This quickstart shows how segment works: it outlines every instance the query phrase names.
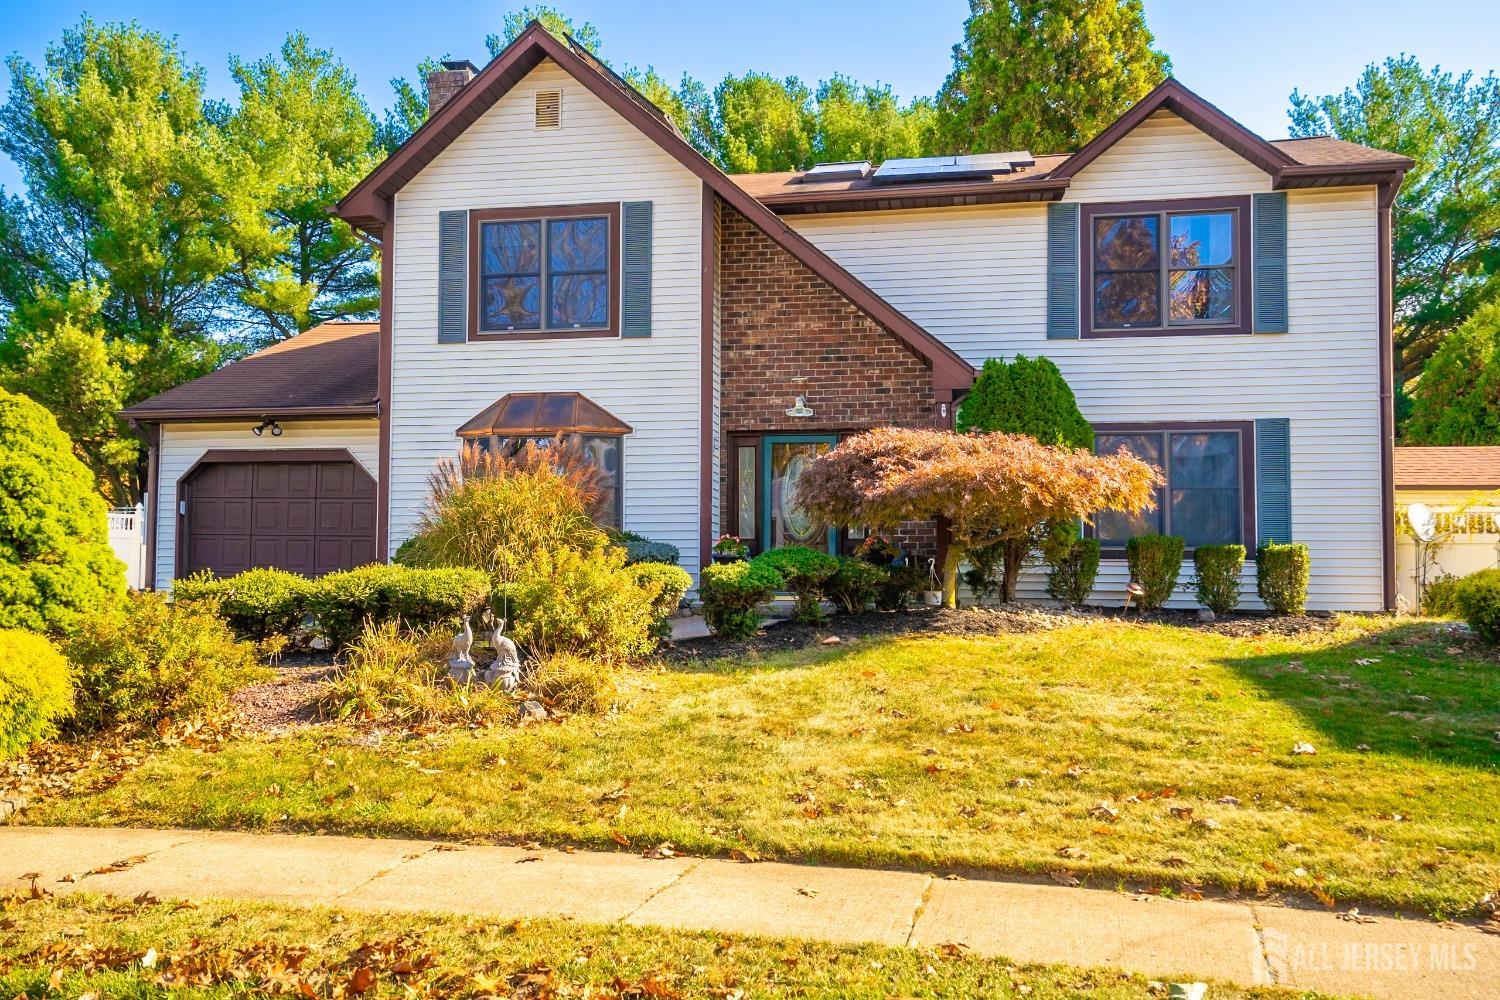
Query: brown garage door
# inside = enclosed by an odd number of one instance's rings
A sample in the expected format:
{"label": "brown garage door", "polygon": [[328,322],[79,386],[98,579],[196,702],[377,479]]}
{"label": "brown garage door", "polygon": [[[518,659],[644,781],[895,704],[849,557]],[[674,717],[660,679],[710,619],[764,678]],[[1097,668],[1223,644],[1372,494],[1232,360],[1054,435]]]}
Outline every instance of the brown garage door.
{"label": "brown garage door", "polygon": [[222,577],[255,567],[273,567],[312,576],[374,562],[376,485],[369,475],[353,461],[266,461],[218,461],[199,466],[181,486],[179,495],[186,500],[182,575],[207,569]]}

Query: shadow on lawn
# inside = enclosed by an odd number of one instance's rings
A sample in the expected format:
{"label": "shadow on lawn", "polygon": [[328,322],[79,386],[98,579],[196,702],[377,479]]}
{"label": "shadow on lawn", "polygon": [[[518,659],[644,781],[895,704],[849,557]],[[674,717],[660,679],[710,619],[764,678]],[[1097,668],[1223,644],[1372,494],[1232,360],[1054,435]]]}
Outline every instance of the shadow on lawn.
{"label": "shadow on lawn", "polygon": [[1272,697],[1291,707],[1339,749],[1402,756],[1488,770],[1500,769],[1500,665],[1493,650],[1438,623],[1406,622],[1368,633],[1355,641],[1292,652],[1218,660]]}

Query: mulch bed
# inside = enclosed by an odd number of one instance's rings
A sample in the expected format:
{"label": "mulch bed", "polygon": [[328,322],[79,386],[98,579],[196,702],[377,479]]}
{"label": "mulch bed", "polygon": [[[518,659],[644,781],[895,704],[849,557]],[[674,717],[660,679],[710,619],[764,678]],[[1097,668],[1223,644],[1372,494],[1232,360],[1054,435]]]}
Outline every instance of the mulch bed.
{"label": "mulch bed", "polygon": [[333,669],[332,655],[325,653],[308,653],[287,656],[271,668],[277,673],[272,679],[239,689],[231,697],[240,725],[247,729],[258,731],[273,731],[295,726],[315,724],[320,721],[316,702],[319,686],[331,676]]}
{"label": "mulch bed", "polygon": [[922,608],[901,612],[870,612],[834,615],[822,626],[809,626],[790,621],[773,622],[752,639],[743,640],[706,636],[663,645],[662,653],[670,661],[705,661],[729,657],[744,657],[800,649],[819,644],[833,636],[843,641],[865,638],[907,635],[986,636],[1044,631],[1092,619],[1115,620],[1198,629],[1236,637],[1289,636],[1329,631],[1337,627],[1337,617],[1324,612],[1292,617],[1243,612],[1210,622],[1200,621],[1195,611],[1164,610],[1153,613],[1124,612],[1113,608],[1090,607],[1068,610],[1016,604],[1005,606],[958,609]]}

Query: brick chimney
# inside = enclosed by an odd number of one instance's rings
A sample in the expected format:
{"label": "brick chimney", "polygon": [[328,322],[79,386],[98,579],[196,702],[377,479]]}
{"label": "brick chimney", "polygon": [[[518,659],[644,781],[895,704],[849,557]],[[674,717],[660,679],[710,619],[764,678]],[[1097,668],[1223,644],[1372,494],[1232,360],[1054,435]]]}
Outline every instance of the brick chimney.
{"label": "brick chimney", "polygon": [[435,114],[477,74],[477,68],[468,60],[446,60],[441,63],[442,68],[429,74],[426,79],[429,117]]}

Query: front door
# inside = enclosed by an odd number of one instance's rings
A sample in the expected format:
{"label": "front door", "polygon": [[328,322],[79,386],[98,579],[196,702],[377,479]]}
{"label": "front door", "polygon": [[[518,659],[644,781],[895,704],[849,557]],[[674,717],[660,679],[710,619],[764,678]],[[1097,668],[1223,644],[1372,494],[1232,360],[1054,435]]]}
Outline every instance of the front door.
{"label": "front door", "polygon": [[762,451],[762,513],[761,535],[764,549],[801,545],[837,553],[837,533],[810,517],[796,500],[796,487],[811,460],[833,448],[838,439],[830,435],[784,435],[764,437]]}

